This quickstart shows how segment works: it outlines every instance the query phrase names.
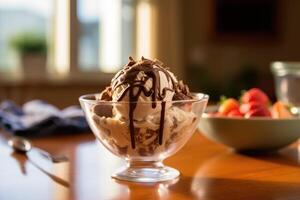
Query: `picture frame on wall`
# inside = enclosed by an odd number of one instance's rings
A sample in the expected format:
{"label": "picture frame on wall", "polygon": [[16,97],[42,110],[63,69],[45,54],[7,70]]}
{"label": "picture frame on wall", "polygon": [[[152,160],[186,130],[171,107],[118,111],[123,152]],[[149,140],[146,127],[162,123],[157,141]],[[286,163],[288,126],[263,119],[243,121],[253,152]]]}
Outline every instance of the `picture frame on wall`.
{"label": "picture frame on wall", "polygon": [[213,36],[214,40],[223,41],[248,41],[250,42],[259,40],[263,41],[267,41],[274,40],[278,37],[280,32],[279,9],[279,0],[214,0],[213,11],[213,16],[212,17],[213,21],[212,26]]}

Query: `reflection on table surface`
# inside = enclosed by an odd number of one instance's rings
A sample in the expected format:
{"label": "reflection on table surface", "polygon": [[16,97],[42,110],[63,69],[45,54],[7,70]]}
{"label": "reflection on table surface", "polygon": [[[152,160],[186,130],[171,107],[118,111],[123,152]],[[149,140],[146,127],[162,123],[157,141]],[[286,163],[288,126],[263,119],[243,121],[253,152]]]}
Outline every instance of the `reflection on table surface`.
{"label": "reflection on table surface", "polygon": [[45,159],[33,150],[27,156],[13,152],[6,144],[4,136],[0,140],[0,199],[81,199],[96,200],[103,199],[216,199],[300,199],[300,173],[297,143],[279,152],[265,155],[244,155],[238,154],[220,145],[215,144],[202,137],[199,133],[196,133],[186,146],[178,153],[166,161],[166,164],[176,168],[181,172],[180,178],[173,181],[154,184],[139,184],[115,180],[110,177],[111,173],[122,165],[123,161],[109,153],[102,145],[95,141],[92,134],[69,135],[56,137],[33,139],[33,143],[37,146],[45,149],[52,153],[62,153],[70,157],[70,162],[54,164]]}

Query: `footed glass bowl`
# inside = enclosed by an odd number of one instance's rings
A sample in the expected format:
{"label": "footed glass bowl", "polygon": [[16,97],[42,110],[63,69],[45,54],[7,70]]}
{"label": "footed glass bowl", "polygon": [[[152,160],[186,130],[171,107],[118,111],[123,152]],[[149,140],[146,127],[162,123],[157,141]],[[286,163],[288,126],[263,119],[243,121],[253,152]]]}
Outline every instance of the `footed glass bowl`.
{"label": "footed glass bowl", "polygon": [[158,101],[154,102],[113,102],[96,100],[98,94],[84,95],[79,98],[82,107],[85,113],[88,122],[97,139],[112,153],[126,161],[127,165],[112,175],[112,177],[121,180],[140,182],[157,182],[170,180],[179,176],[179,171],[170,167],[164,166],[162,161],[166,158],[174,154],[181,149],[192,135],[197,127],[200,118],[207,105],[208,95],[199,93],[195,93],[192,100],[169,101],[163,102]]}

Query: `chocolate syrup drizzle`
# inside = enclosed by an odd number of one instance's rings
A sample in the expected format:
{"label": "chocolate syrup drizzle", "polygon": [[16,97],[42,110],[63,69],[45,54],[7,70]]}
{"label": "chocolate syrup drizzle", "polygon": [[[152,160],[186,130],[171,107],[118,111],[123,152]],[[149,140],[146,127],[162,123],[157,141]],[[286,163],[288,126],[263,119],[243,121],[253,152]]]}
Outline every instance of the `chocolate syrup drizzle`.
{"label": "chocolate syrup drizzle", "polygon": [[[138,100],[141,94],[147,97],[151,97],[152,103],[152,108],[156,108],[158,102],[161,102],[160,126],[159,129],[159,144],[161,145],[163,141],[164,122],[165,116],[165,110],[166,102],[163,100],[166,96],[167,91],[175,92],[173,99],[184,99],[189,98],[188,94],[189,94],[188,88],[181,81],[179,82],[173,78],[168,70],[163,67],[161,62],[157,60],[153,61],[142,57],[141,61],[136,62],[132,57],[129,57],[130,61],[122,70],[118,72],[112,80],[111,85],[111,91],[115,91],[121,86],[126,86],[126,88],[122,89],[122,93],[117,97],[117,101],[121,101],[125,96],[127,94],[129,94],[129,124],[131,141],[131,145],[134,150],[135,146],[135,137],[134,133],[135,129],[134,124],[134,111],[137,105]],[[172,87],[167,87],[161,88],[160,77],[160,71],[166,76],[168,82],[172,84]],[[145,87],[146,82],[150,79],[152,80],[152,86],[150,89]],[[144,76],[140,78],[137,77],[140,72],[144,72]]]}
{"label": "chocolate syrup drizzle", "polygon": [[[161,101],[161,107],[162,105],[161,114],[159,132],[159,143],[161,146],[162,142],[164,125],[165,107],[165,102],[162,100],[165,98],[167,90],[174,91],[174,85],[174,81],[170,74],[156,61],[149,60],[142,57],[142,62],[136,62],[130,57],[130,61],[124,69],[119,72],[112,81],[112,90],[116,91],[117,88],[121,86],[127,85],[127,86],[118,97],[117,101],[121,101],[128,92],[129,94],[129,117],[130,125],[129,123],[131,141],[131,145],[134,150],[135,146],[134,125],[134,118],[133,114],[136,107],[139,96],[143,93],[144,96],[149,97],[151,96],[152,104],[152,108],[156,108],[157,104],[157,101]],[[160,76],[159,72],[163,72],[167,78],[167,82],[171,81],[173,85],[172,89],[168,87],[162,88],[161,89]],[[145,87],[146,82],[150,79],[152,79],[152,87],[149,89]],[[140,72],[144,72],[145,76],[138,80],[138,75]]]}

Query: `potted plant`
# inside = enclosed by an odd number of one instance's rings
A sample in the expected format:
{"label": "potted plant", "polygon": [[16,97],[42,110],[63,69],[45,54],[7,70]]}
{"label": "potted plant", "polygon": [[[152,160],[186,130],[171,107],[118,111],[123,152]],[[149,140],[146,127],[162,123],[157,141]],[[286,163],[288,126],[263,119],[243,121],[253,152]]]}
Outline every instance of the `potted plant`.
{"label": "potted plant", "polygon": [[24,76],[31,79],[36,79],[41,78],[45,75],[46,71],[46,64],[47,44],[46,39],[40,35],[36,33],[25,32],[16,35],[12,37],[11,42],[12,47],[17,51],[19,55]]}

